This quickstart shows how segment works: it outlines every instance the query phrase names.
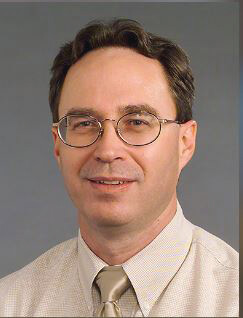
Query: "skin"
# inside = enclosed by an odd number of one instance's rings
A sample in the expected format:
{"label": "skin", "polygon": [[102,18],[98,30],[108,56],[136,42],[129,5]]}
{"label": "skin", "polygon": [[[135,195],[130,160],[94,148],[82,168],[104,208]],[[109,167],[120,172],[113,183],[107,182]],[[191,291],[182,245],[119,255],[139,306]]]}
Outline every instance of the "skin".
{"label": "skin", "polygon": [[[109,265],[122,264],[149,244],[163,229],[171,220],[175,214],[177,197],[176,188],[179,176],[182,170],[192,157],[195,149],[197,127],[197,123],[192,120],[182,125],[172,124],[164,125],[158,139],[149,145],[139,147],[131,146],[125,143],[117,136],[113,122],[109,121],[103,122],[104,134],[97,142],[87,148],[73,148],[66,145],[59,139],[56,127],[51,128],[54,141],[54,154],[64,178],[65,185],[70,197],[78,211],[78,220],[82,237],[91,250]],[[63,117],[72,107],[88,107],[96,111],[101,119],[109,118],[117,120],[121,117],[120,108],[127,105],[148,104],[158,112],[160,118],[176,120],[176,106],[170,91],[164,70],[158,61],[146,57],[126,48],[116,48],[112,47],[91,51],[70,68],[65,79],[61,94],[59,108],[59,118]],[[100,191],[93,188],[87,179],[93,176],[123,176],[134,180],[128,188],[117,191]]]}

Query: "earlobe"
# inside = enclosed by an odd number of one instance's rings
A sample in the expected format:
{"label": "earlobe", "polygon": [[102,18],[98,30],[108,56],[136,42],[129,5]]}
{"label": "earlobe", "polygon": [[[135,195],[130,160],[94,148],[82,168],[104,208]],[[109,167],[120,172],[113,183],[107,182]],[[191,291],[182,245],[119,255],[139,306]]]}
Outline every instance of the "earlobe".
{"label": "earlobe", "polygon": [[53,150],[54,156],[58,164],[58,165],[60,169],[60,149],[59,151],[60,145],[60,140],[58,136],[58,133],[56,128],[52,128],[52,133],[54,145],[54,149]]}
{"label": "earlobe", "polygon": [[181,125],[180,140],[180,170],[182,170],[191,159],[195,151],[196,141],[197,128],[197,124],[195,120],[191,120]]}

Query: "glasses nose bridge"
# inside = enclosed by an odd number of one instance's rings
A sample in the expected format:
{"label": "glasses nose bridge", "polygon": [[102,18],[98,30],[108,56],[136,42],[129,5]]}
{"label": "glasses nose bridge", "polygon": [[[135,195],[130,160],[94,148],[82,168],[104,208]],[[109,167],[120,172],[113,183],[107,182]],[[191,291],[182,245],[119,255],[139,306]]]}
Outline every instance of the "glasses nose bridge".
{"label": "glasses nose bridge", "polygon": [[113,119],[106,118],[100,121],[101,124],[106,121],[111,121],[117,123],[117,120]]}
{"label": "glasses nose bridge", "polygon": [[103,122],[104,123],[106,121],[111,121],[113,124],[113,126],[118,137],[121,138],[118,130],[118,122],[119,120],[112,119],[108,118],[106,118],[104,119],[100,121],[99,120],[100,126],[100,131],[99,136],[102,137],[104,132]]}
{"label": "glasses nose bridge", "polygon": [[114,119],[105,118],[105,120],[104,118],[101,122],[100,120],[101,128],[101,133],[105,132],[104,131],[103,123],[106,121],[110,121],[113,122],[113,125],[116,131],[117,131],[117,125],[118,121]]}

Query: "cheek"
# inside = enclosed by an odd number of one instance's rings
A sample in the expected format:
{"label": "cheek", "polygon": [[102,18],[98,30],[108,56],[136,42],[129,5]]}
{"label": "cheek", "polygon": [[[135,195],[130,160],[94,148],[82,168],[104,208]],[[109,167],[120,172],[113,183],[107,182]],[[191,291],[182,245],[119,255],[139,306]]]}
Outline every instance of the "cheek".
{"label": "cheek", "polygon": [[60,153],[60,159],[61,171],[67,186],[72,185],[76,185],[77,186],[80,181],[79,174],[79,172],[81,168],[84,161],[80,153],[80,149],[72,148],[68,148],[64,146],[61,150]]}
{"label": "cheek", "polygon": [[[179,168],[179,153],[178,144],[175,139],[168,140],[164,143],[161,143],[157,145],[155,144],[156,147],[152,147],[141,156],[141,163],[144,168],[145,178],[149,182],[154,189],[163,187],[174,186],[175,182],[177,183],[178,174]],[[155,182],[157,186],[155,188]]]}

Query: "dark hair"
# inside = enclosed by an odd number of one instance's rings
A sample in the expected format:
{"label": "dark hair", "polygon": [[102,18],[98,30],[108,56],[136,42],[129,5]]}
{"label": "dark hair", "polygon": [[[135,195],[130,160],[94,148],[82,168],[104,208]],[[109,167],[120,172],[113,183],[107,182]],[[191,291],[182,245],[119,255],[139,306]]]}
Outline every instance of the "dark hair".
{"label": "dark hair", "polygon": [[59,118],[58,113],[58,108],[61,91],[66,75],[70,67],[74,64],[87,53],[95,49],[107,47],[123,47],[130,48],[143,55],[150,58],[157,59],[161,64],[166,74],[171,92],[176,105],[177,113],[177,120],[184,122],[192,119],[192,105],[194,97],[194,91],[193,76],[189,64],[189,60],[185,52],[176,44],[169,40],[145,31],[139,23],[133,20],[127,19],[115,19],[109,22],[99,21],[94,21],[90,23],[84,28],[79,31],[73,41],[69,42],[62,46],[59,52],[55,58],[51,70],[52,76],[50,82],[49,101],[52,114],[53,122],[57,122]]}

